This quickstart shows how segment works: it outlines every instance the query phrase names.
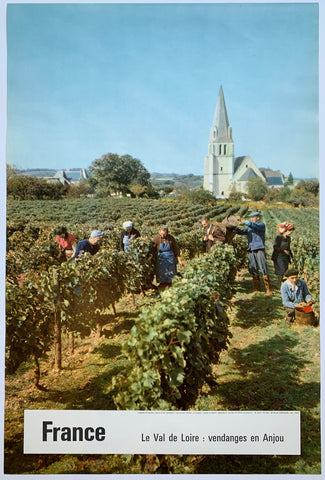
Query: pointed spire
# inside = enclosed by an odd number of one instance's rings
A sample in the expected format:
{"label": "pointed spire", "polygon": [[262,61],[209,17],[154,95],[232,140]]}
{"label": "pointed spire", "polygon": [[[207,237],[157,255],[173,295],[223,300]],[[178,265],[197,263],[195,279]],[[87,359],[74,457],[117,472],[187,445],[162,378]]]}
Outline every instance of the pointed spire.
{"label": "pointed spire", "polygon": [[218,100],[215,113],[213,124],[211,132],[211,141],[216,142],[221,142],[219,141],[227,142],[232,141],[232,136],[228,118],[222,86],[220,86]]}

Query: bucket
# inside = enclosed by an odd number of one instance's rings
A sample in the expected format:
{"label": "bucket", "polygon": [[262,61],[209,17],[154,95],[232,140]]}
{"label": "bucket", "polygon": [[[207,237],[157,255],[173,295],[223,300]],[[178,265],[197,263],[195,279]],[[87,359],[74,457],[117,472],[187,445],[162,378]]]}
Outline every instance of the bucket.
{"label": "bucket", "polygon": [[310,325],[315,326],[317,325],[317,321],[313,310],[311,306],[307,306],[303,307],[296,307],[295,310],[295,320],[297,324],[302,325]]}
{"label": "bucket", "polygon": [[236,215],[230,215],[223,220],[222,223],[226,225],[227,228],[233,229],[239,225],[241,220],[240,216]]}

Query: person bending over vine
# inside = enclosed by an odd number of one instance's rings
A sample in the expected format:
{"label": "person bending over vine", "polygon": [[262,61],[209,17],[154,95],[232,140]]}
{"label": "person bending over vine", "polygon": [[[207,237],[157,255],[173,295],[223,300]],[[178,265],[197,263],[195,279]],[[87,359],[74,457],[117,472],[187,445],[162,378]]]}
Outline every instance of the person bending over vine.
{"label": "person bending over vine", "polygon": [[153,242],[157,249],[157,264],[156,277],[160,289],[171,285],[174,277],[177,272],[177,260],[182,269],[184,266],[181,259],[178,245],[174,237],[168,233],[168,226],[162,226],[159,233],[153,240]]}

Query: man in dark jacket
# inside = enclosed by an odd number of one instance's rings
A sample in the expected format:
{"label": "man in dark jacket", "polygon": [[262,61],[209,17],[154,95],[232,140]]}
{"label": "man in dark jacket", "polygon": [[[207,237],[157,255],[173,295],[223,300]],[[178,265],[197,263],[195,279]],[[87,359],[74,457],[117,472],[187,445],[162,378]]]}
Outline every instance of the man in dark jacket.
{"label": "man in dark jacket", "polygon": [[89,238],[81,241],[78,243],[73,257],[74,259],[80,257],[81,255],[88,254],[92,255],[96,254],[99,250],[99,247],[101,242],[104,235],[104,232],[97,230],[93,230]]}
{"label": "man in dark jacket", "polygon": [[201,220],[201,224],[206,233],[203,239],[205,243],[206,247],[206,252],[209,252],[214,244],[218,242],[221,243],[228,243],[228,239],[227,235],[229,236],[227,228],[225,224],[221,223],[211,223],[210,219],[205,215]]}
{"label": "man in dark jacket", "polygon": [[240,235],[246,235],[248,240],[248,268],[253,277],[253,290],[260,290],[260,286],[259,269],[262,273],[267,295],[270,295],[271,293],[269,276],[265,252],[265,224],[260,221],[260,212],[254,212],[249,215],[250,220],[241,221],[247,226],[241,229],[237,227],[235,228],[235,232]]}

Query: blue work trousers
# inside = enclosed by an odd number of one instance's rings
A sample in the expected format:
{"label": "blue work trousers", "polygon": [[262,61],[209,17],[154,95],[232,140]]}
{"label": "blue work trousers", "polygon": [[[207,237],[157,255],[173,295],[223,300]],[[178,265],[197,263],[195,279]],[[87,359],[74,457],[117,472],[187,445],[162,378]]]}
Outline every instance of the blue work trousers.
{"label": "blue work trousers", "polygon": [[260,272],[261,270],[263,276],[267,276],[269,275],[268,270],[265,253],[265,249],[258,249],[260,250],[249,251],[248,260],[248,264],[249,272],[253,275],[258,275],[260,269]]}

